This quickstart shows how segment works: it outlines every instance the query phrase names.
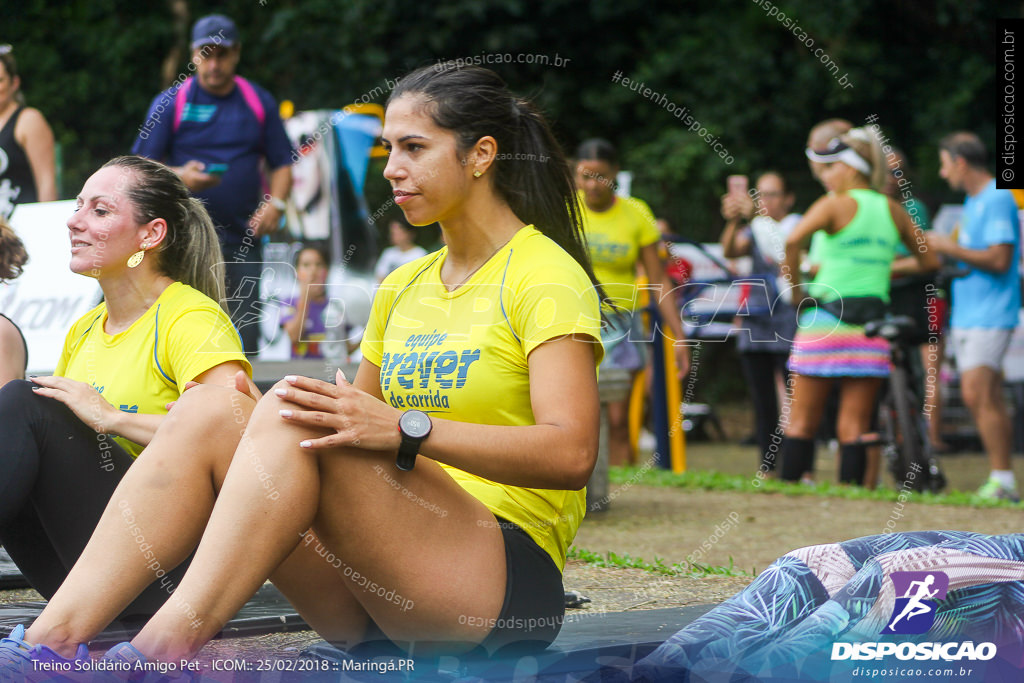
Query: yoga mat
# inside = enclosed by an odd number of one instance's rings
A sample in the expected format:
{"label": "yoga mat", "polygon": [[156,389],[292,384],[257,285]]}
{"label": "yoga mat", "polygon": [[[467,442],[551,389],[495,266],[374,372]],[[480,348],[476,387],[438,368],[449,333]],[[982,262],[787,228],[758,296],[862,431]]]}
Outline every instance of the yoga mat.
{"label": "yoga mat", "polygon": [[[263,586],[257,593],[223,629],[218,637],[226,638],[261,635],[266,633],[305,630],[309,628],[275,587],[268,584]],[[18,624],[30,624],[45,607],[45,602],[21,602],[0,606],[0,634],[5,635]],[[94,642],[99,645],[112,645],[129,639],[140,630],[144,620],[123,620],[112,624]]]}
{"label": "yoga mat", "polygon": [[595,610],[567,611],[565,621],[558,637],[551,647],[541,652],[524,656],[514,654],[489,656],[471,654],[460,656],[414,657],[411,665],[397,664],[408,657],[395,648],[371,645],[358,647],[349,655],[324,642],[307,648],[301,656],[321,659],[330,663],[330,672],[314,676],[318,680],[337,680],[376,681],[493,681],[516,680],[547,681],[577,681],[594,675],[603,679],[628,681],[632,665],[652,652],[674,633],[712,609],[715,605],[708,604],[666,609],[619,612],[602,612]]}

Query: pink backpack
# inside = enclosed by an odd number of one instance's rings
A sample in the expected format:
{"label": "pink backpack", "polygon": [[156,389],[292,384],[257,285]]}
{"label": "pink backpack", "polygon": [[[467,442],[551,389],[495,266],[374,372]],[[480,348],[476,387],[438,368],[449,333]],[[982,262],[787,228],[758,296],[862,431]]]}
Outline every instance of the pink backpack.
{"label": "pink backpack", "polygon": [[[266,115],[263,105],[258,95],[250,82],[242,77],[235,75],[234,81],[248,106],[256,117],[261,127],[264,126]],[[174,110],[173,131],[177,132],[180,126],[189,91],[192,85],[194,77],[189,76],[178,89],[175,97]]]}

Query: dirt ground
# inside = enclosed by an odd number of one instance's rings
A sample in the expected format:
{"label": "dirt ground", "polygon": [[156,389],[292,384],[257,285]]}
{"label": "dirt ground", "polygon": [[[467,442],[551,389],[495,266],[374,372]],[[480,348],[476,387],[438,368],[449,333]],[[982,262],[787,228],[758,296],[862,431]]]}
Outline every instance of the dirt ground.
{"label": "dirt ground", "polygon": [[[588,515],[575,538],[575,546],[603,554],[610,551],[654,561],[657,556],[668,564],[685,561],[688,555],[702,564],[734,566],[747,571],[761,570],[781,554],[798,547],[884,533],[887,527],[894,531],[953,529],[993,533],[1008,533],[1022,531],[1022,510],[997,509],[829,498],[816,496],[688,490],[629,484],[611,488],[609,510]],[[752,475],[757,463],[756,448],[720,442],[688,443],[688,470],[715,470],[723,473]],[[978,487],[988,475],[988,463],[981,453],[942,457],[940,463],[952,488],[969,491]],[[822,481],[835,481],[835,462],[826,448],[818,448],[815,476]],[[1018,455],[1012,460],[1018,479],[1024,482],[1024,464]],[[737,428],[726,426],[727,433],[737,434]],[[892,482],[883,479],[882,486],[892,487]]]}

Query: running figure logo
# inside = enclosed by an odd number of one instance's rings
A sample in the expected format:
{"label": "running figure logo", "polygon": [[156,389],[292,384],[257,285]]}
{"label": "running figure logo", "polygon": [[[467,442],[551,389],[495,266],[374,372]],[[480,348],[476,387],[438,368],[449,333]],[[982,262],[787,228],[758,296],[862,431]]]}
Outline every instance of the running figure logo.
{"label": "running figure logo", "polygon": [[891,576],[897,596],[891,619],[881,634],[922,634],[928,631],[933,624],[938,601],[945,599],[948,588],[949,579],[945,573],[940,571],[926,572],[892,572]]}

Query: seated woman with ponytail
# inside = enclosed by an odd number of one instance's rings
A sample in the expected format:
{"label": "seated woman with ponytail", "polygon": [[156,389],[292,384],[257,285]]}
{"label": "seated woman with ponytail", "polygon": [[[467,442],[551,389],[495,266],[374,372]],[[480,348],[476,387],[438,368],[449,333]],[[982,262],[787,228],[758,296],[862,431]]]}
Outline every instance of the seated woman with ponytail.
{"label": "seated woman with ponytail", "polygon": [[[81,554],[119,482],[139,461],[202,458],[197,444],[233,449],[242,429],[233,422],[230,400],[238,372],[252,373],[238,337],[219,301],[223,298],[223,272],[215,229],[203,206],[189,194],[179,178],[164,165],[138,157],[121,157],[111,160],[85,182],[73,215],[68,219],[71,271],[98,279],[105,300],[78,320],[68,333],[54,376],[7,382],[0,394],[0,541],[33,587],[49,599],[54,595]],[[150,615],[164,602],[178,578],[171,572],[176,563],[162,565],[160,579],[133,602],[118,605],[115,613]],[[168,429],[167,406],[193,384],[221,386],[191,390],[204,407],[183,420],[155,453],[150,452],[162,430]],[[110,578],[88,588],[102,596]],[[245,397],[237,413],[246,415],[252,401]],[[170,484],[176,477],[168,473],[164,482]]]}
{"label": "seated woman with ponytail", "polygon": [[[585,486],[596,460],[599,417],[596,369],[601,360],[599,292],[581,237],[580,212],[570,169],[542,116],[528,103],[513,97],[496,73],[475,67],[437,69],[431,64],[401,79],[388,102],[382,139],[390,157],[384,172],[408,221],[417,227],[440,222],[447,247],[398,268],[384,280],[375,297],[362,348],[364,358],[351,385],[339,371],[337,383],[287,376],[258,403],[237,451],[181,462],[205,490],[165,496],[158,468],[142,457],[115,493],[96,534],[59,593],[23,637],[26,671],[34,658],[73,656],[78,644],[90,641],[153,578],[125,530],[122,509],[131,509],[157,562],[172,567],[199,546],[176,593],[131,642],[116,646],[105,657],[119,661],[179,662],[195,655],[269,578],[322,637],[345,647],[383,636],[410,652],[544,648],[557,637],[565,608],[561,575],[567,552],[585,511]],[[189,391],[170,414],[194,404]]]}

